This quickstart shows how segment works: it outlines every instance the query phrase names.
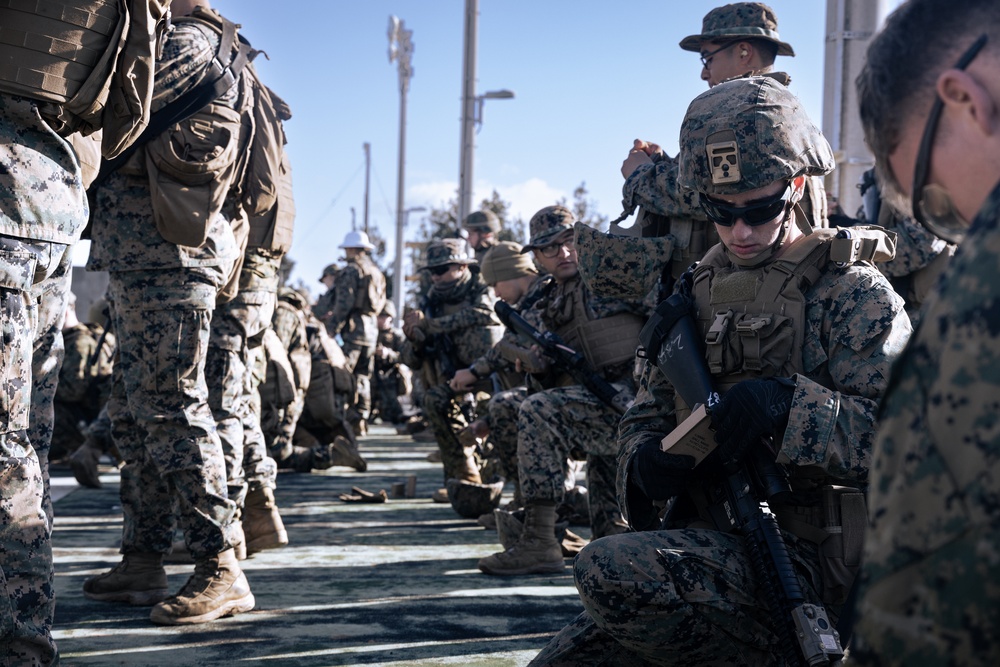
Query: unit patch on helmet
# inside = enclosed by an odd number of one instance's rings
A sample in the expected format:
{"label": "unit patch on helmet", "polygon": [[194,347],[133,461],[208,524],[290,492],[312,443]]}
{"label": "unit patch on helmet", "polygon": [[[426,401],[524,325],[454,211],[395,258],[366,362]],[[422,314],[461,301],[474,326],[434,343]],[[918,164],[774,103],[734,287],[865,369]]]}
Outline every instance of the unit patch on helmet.
{"label": "unit patch on helmet", "polygon": [[736,183],[741,180],[740,161],[739,150],[734,130],[727,129],[712,134],[706,138],[706,150],[709,162],[713,184],[721,184]]}

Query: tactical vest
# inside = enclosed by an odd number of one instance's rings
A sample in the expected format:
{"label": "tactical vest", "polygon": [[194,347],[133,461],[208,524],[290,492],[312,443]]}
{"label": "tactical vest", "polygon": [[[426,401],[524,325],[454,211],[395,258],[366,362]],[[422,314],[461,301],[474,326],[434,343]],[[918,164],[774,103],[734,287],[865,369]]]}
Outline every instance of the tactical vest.
{"label": "tactical vest", "polygon": [[362,259],[357,259],[353,262],[361,274],[361,285],[355,295],[354,309],[365,315],[377,315],[385,307],[386,299],[386,284],[384,276],[369,256]]}
{"label": "tactical vest", "polygon": [[[848,230],[820,229],[796,241],[777,259],[755,269],[743,269],[732,264],[722,244],[715,246],[694,270],[692,290],[695,302],[697,326],[704,341],[706,361],[719,391],[723,392],[743,380],[765,377],[786,377],[805,372],[802,355],[805,331],[806,293],[824,273],[831,262],[842,265],[891,257],[894,250],[894,238],[879,228],[856,227]],[[678,422],[686,417],[689,412],[678,397]]]}
{"label": "tactical vest", "polygon": [[643,318],[631,312],[622,312],[598,319],[591,319],[587,304],[587,296],[581,280],[570,321],[556,328],[554,332],[571,348],[583,355],[592,369],[601,374],[611,373],[612,377],[606,377],[610,381],[617,381],[621,379],[619,369],[623,364],[634,359],[638,341],[638,337],[644,323]]}
{"label": "tactical vest", "polygon": [[136,139],[149,121],[149,108],[153,84],[155,43],[164,26],[169,0],[35,0],[30,3],[5,2],[0,14],[0,91],[40,101],[40,113],[63,136],[78,131],[89,134],[103,127],[102,152],[107,159],[116,156]]}

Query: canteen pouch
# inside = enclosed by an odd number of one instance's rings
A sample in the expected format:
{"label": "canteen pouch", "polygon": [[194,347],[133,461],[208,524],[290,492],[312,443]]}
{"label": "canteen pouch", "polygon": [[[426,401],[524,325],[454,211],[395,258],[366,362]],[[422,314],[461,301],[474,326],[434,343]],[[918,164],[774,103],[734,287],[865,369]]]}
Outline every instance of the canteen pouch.
{"label": "canteen pouch", "polygon": [[204,109],[151,140],[146,146],[146,165],[149,178],[154,218],[157,230],[167,242],[198,248],[206,241],[211,220],[221,212],[235,173],[240,144],[241,116],[239,112],[225,106],[210,104]]}
{"label": "canteen pouch", "polygon": [[828,486],[823,488],[824,530],[828,535],[819,548],[824,590],[824,603],[840,605],[846,601],[853,582],[859,571],[867,521],[865,497],[862,491],[850,487]]}

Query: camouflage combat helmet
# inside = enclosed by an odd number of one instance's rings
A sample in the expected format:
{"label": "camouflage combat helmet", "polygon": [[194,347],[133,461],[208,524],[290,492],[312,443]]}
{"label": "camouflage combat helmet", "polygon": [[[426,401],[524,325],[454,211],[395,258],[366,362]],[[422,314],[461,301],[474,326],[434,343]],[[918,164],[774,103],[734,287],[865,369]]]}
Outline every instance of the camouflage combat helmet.
{"label": "camouflage combat helmet", "polygon": [[568,230],[573,230],[575,217],[571,211],[563,206],[558,205],[543,208],[534,214],[529,222],[530,236],[530,243],[524,246],[520,252],[524,253],[548,245],[562,233]]}
{"label": "camouflage combat helmet", "polygon": [[445,239],[436,239],[430,242],[426,249],[426,262],[422,269],[426,269],[449,264],[475,264],[477,260],[469,255],[467,242],[460,238],[447,238]]}
{"label": "camouflage combat helmet", "polygon": [[486,284],[492,286],[502,281],[515,280],[521,277],[539,274],[533,262],[527,255],[523,254],[521,245],[514,242],[506,241],[498,244],[490,249],[484,256],[480,264],[481,276]]}
{"label": "camouflage combat helmet", "polygon": [[321,281],[328,276],[334,276],[343,268],[336,263],[332,263],[323,268],[320,280]]}
{"label": "camouflage combat helmet", "polygon": [[786,86],[767,76],[737,78],[720,84],[695,98],[689,106],[681,127],[678,181],[682,187],[709,195],[732,195],[763,187],[780,180],[787,180],[804,175],[825,175],[834,169],[834,157],[829,143],[807,114],[800,101]]}
{"label": "camouflage combat helmet", "polygon": [[777,44],[777,55],[794,56],[794,51],[790,44],[781,41],[777,29],[777,18],[773,10],[767,5],[757,2],[743,2],[728,4],[711,10],[703,19],[702,33],[684,38],[680,43],[681,48],[688,51],[699,52],[704,41],[729,42],[743,38],[766,40]]}
{"label": "camouflage combat helmet", "polygon": [[379,315],[384,315],[389,317],[396,320],[397,314],[395,305],[392,301],[387,299]]}
{"label": "camouflage combat helmet", "polygon": [[487,209],[470,213],[465,219],[462,225],[464,229],[472,231],[498,233],[501,228],[499,219],[495,213]]}

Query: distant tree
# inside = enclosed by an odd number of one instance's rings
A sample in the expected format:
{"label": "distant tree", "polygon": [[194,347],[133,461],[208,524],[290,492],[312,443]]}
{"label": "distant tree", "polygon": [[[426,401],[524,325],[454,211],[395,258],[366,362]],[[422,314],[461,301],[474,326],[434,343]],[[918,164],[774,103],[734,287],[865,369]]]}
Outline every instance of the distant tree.
{"label": "distant tree", "polygon": [[382,266],[385,260],[386,246],[386,240],[379,228],[376,224],[370,222],[368,232],[370,243],[376,247],[371,254],[377,265]]}
{"label": "distant tree", "polygon": [[565,197],[558,203],[571,209],[576,219],[584,223],[601,231],[608,231],[609,216],[600,215],[597,211],[597,203],[587,198],[588,192],[586,188],[585,182],[583,182],[573,191],[573,201],[571,205],[567,203]]}

